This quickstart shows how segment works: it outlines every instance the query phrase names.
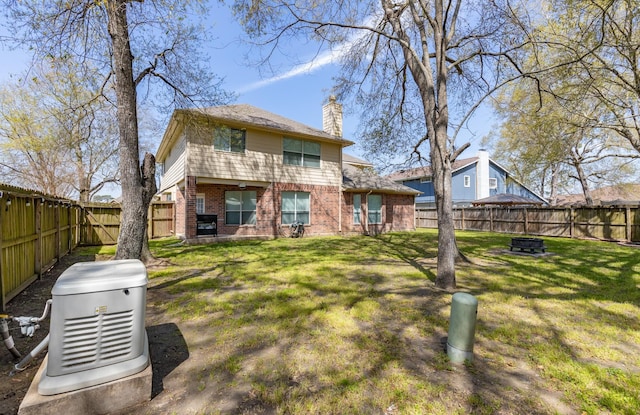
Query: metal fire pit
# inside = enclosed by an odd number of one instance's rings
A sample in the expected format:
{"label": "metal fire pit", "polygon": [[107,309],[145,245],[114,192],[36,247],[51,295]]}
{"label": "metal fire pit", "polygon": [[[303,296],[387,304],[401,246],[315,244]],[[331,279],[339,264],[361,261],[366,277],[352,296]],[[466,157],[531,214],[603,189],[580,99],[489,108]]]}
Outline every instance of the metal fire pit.
{"label": "metal fire pit", "polygon": [[542,239],[538,238],[516,237],[517,238],[512,238],[510,246],[510,252],[515,248],[520,250],[520,252],[529,251],[530,253],[534,253],[538,250],[544,253],[546,248]]}

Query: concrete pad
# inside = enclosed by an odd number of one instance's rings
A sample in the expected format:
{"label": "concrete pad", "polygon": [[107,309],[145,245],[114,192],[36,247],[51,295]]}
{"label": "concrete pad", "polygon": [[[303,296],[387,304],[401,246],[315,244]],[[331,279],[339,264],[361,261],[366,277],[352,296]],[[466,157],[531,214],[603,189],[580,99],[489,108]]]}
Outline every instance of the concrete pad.
{"label": "concrete pad", "polygon": [[120,411],[127,408],[150,400],[152,391],[152,368],[151,361],[146,369],[136,374],[102,384],[69,392],[48,396],[38,394],[38,385],[47,365],[48,353],[33,380],[25,397],[19,407],[18,415],[63,414],[67,415],[106,414]]}

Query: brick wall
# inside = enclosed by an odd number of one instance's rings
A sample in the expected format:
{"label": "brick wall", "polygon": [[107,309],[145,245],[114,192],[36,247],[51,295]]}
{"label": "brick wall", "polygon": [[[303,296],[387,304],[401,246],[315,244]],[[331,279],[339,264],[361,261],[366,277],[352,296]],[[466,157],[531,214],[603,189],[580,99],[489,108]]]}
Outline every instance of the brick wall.
{"label": "brick wall", "polygon": [[[338,206],[340,194],[340,188],[333,186],[300,185],[283,183],[275,183],[266,188],[248,186],[242,189],[235,185],[198,184],[197,189],[194,193],[194,200],[196,193],[205,195],[205,213],[218,215],[218,235],[252,236],[278,235],[278,230],[281,224],[281,192],[286,191],[310,192],[311,208],[311,224],[304,227],[307,235],[334,234],[339,232],[339,214]],[[256,191],[257,202],[256,211],[256,225],[226,225],[225,220],[225,191]]]}
{"label": "brick wall", "polygon": [[[304,228],[307,235],[339,234],[340,206],[342,207],[342,233],[347,234],[379,233],[388,231],[415,230],[414,213],[414,197],[405,195],[382,195],[382,224],[366,226],[366,214],[367,202],[366,193],[361,193],[362,224],[353,224],[353,193],[342,193],[339,187],[331,186],[300,185],[287,183],[274,183],[265,188],[248,186],[241,190],[237,185],[195,184],[195,177],[188,177],[186,189],[176,192],[176,231],[179,236],[194,238],[196,234],[196,194],[205,194],[205,213],[218,215],[218,235],[255,236],[278,236],[281,225],[281,192],[288,191],[309,192],[311,201],[311,223]],[[226,225],[225,220],[225,191],[250,190],[257,192],[256,225]]]}
{"label": "brick wall", "polygon": [[184,193],[185,191],[185,237],[189,239],[196,237],[197,226],[196,219],[196,198],[197,190],[196,177],[192,176],[187,176],[185,188]]}
{"label": "brick wall", "polygon": [[410,195],[382,194],[382,212],[383,224],[369,224],[367,227],[367,193],[360,193],[361,197],[361,224],[353,224],[353,195],[357,193],[343,193],[342,213],[343,233],[348,234],[352,234],[356,233],[361,234],[378,234],[384,232],[392,231],[415,230],[414,209],[414,197]]}

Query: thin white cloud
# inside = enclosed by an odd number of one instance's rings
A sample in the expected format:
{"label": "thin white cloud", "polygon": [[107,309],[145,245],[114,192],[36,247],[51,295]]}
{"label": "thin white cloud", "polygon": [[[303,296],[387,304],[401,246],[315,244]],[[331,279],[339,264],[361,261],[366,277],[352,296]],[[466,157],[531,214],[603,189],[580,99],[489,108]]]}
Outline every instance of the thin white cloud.
{"label": "thin white cloud", "polygon": [[335,50],[327,51],[322,53],[310,62],[298,65],[284,73],[243,86],[237,92],[241,94],[249,92],[268,86],[277,82],[292,78],[301,75],[310,74],[318,70],[339,60],[342,55],[346,52],[347,47],[340,47]]}
{"label": "thin white cloud", "polygon": [[[252,83],[240,88],[237,92],[241,94],[252,91],[270,85],[274,83],[301,75],[310,74],[326,66],[334,63],[338,61],[350,50],[352,45],[367,34],[356,29],[347,40],[330,50],[324,51],[311,61],[307,63],[295,66],[285,73],[278,75]],[[374,27],[380,17],[373,14],[364,19],[363,27]]]}

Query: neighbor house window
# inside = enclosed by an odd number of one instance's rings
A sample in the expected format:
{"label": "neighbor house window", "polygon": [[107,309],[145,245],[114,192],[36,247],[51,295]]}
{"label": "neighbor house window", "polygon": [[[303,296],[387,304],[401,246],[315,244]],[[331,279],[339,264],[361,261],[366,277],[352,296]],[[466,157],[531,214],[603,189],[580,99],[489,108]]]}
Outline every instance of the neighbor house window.
{"label": "neighbor house window", "polygon": [[214,135],[214,149],[219,151],[244,153],[245,149],[245,132],[246,131],[223,126],[215,128]]}
{"label": "neighbor house window", "polygon": [[432,181],[432,177],[430,176],[425,176],[427,177],[423,177],[420,179],[420,183],[431,183]]}
{"label": "neighbor house window", "polygon": [[196,197],[196,212],[197,214],[201,214],[205,213],[205,195],[203,194],[197,194]]}
{"label": "neighbor house window", "polygon": [[310,211],[310,194],[307,192],[282,192],[282,224],[290,224],[296,222],[302,222],[309,225]]}
{"label": "neighbor house window", "polygon": [[230,225],[256,225],[256,191],[225,191],[225,224]]}
{"label": "neighbor house window", "polygon": [[464,187],[470,187],[471,181],[471,179],[469,175],[465,175],[463,179],[464,181]]}
{"label": "neighbor house window", "polygon": [[320,168],[321,147],[320,143],[310,141],[288,138],[284,138],[283,143],[283,160],[284,164],[289,165],[312,167]]}
{"label": "neighbor house window", "polygon": [[497,189],[497,178],[489,178],[489,188],[492,189]]}
{"label": "neighbor house window", "polygon": [[360,224],[361,222],[361,195],[359,194],[354,194],[353,197],[353,223],[356,224]]}
{"label": "neighbor house window", "polygon": [[382,195],[376,195],[372,194],[367,196],[367,201],[368,223],[371,224],[382,224]]}

